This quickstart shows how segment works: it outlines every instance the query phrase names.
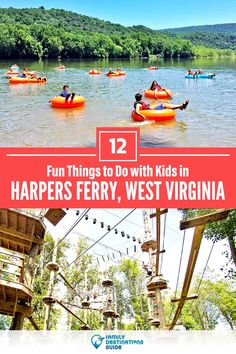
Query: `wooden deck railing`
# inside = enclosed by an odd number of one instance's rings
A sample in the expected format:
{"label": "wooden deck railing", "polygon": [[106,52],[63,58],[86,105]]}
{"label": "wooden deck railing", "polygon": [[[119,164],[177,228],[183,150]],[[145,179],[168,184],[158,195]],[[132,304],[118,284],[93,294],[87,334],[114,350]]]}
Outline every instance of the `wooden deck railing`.
{"label": "wooden deck railing", "polygon": [[6,250],[0,248],[0,279],[7,281],[19,283],[24,284],[24,257],[13,252]]}

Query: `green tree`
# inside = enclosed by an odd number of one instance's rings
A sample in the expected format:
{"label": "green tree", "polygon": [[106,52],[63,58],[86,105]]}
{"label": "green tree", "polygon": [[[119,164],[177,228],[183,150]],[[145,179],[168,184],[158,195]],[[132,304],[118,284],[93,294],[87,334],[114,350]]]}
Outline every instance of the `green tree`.
{"label": "green tree", "polygon": [[[38,256],[37,261],[37,265],[36,272],[33,285],[33,294],[32,307],[33,317],[40,329],[43,329],[45,311],[45,307],[43,301],[43,297],[48,293],[48,288],[49,278],[50,274],[45,265],[52,260],[52,250],[55,244],[51,235],[47,234],[46,233],[44,246],[42,254]],[[65,266],[66,262],[65,252],[69,245],[67,242],[62,242],[58,247],[57,257],[57,261],[61,267]],[[51,329],[56,329],[57,324],[61,313],[62,312],[54,307],[52,307],[50,322]],[[32,325],[28,322],[25,322],[24,329],[33,329]],[[55,283],[55,288],[59,282],[59,278],[57,276]]]}
{"label": "green tree", "polygon": [[[147,299],[146,295],[144,291],[145,287],[145,278],[142,269],[137,261],[129,259],[124,259],[119,266],[115,267],[111,269],[113,276],[115,287],[117,292],[118,304],[118,308],[119,312],[123,318],[128,318],[133,319],[132,323],[128,326],[130,330],[131,329],[137,329],[137,328],[141,330],[150,329],[150,325],[148,321],[148,308]],[[129,329],[127,327],[120,323],[121,328]],[[117,280],[120,278],[121,276],[121,280]]]}
{"label": "green tree", "polygon": [[8,330],[10,328],[11,322],[11,317],[6,316],[4,315],[0,315],[0,330]]}
{"label": "green tree", "polygon": [[[205,280],[201,280],[201,285],[199,289],[198,299],[185,302],[180,318],[180,323],[183,324],[186,329],[191,330],[211,330],[216,328],[220,324],[224,324],[227,328],[235,329],[236,323],[236,289],[231,280],[221,279],[212,272],[210,271]],[[165,298],[165,305],[167,319],[171,312],[172,306],[170,303],[169,298]],[[195,293],[200,281],[199,276],[196,276],[193,282],[190,292]]]}
{"label": "green tree", "polygon": [[[208,239],[212,240],[213,242],[217,242],[221,240],[227,240],[229,247],[231,253],[225,252],[228,259],[233,262],[234,268],[230,270],[231,275],[235,274],[236,260],[236,209],[231,210],[227,219],[212,223],[207,224],[204,232],[204,236]],[[216,209],[181,209],[184,218],[190,218],[198,215],[202,215],[210,213]]]}

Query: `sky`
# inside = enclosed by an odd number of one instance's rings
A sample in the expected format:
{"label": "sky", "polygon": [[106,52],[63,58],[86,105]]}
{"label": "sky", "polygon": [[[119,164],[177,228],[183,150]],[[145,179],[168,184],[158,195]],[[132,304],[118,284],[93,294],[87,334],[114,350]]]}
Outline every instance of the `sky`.
{"label": "sky", "polygon": [[198,25],[226,23],[235,23],[236,0],[171,0],[155,0],[155,2],[148,1],[132,0],[72,0],[68,1],[56,0],[50,0],[46,1],[42,0],[12,0],[4,1],[0,0],[0,7],[15,7],[19,8],[26,7],[36,7],[43,6],[48,9],[51,8],[60,8],[83,14],[88,16],[95,17],[128,26],[141,24],[154,29],[158,29]]}

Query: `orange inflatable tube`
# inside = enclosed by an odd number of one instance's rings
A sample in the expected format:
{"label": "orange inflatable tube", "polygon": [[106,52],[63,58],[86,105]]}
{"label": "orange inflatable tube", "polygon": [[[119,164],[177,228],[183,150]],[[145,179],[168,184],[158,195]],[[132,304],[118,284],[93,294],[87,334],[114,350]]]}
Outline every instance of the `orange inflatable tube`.
{"label": "orange inflatable tube", "polygon": [[17,75],[20,73],[17,71],[12,71],[10,70],[6,72],[6,75]]}
{"label": "orange inflatable tube", "polygon": [[144,93],[145,97],[151,98],[164,99],[168,99],[172,98],[172,92],[168,89],[164,89],[159,91],[153,90],[152,90],[148,89],[150,90],[145,90]]}
{"label": "orange inflatable tube", "polygon": [[146,69],[151,70],[158,70],[158,67],[149,67]]}
{"label": "orange inflatable tube", "polygon": [[88,74],[93,75],[99,75],[103,72],[100,70],[90,70],[88,73]]}
{"label": "orange inflatable tube", "polygon": [[28,78],[14,77],[12,78],[10,78],[9,81],[10,84],[22,84],[35,83],[42,84],[40,83],[45,83],[48,81],[44,79],[31,78],[33,79]]}
{"label": "orange inflatable tube", "polygon": [[85,98],[82,96],[80,96],[76,95],[72,101],[70,98],[66,101],[65,97],[57,96],[56,96],[53,98],[52,98],[50,103],[52,107],[57,108],[69,109],[73,108],[77,108],[82,107],[85,103]]}
{"label": "orange inflatable tube", "polygon": [[111,77],[115,77],[124,76],[127,74],[125,72],[121,71],[117,72],[115,72],[109,73],[109,71],[106,75],[106,76]]}
{"label": "orange inflatable tube", "polygon": [[[142,110],[138,111],[145,117],[145,120],[155,121],[158,122],[171,120],[175,119],[176,115],[176,114],[175,110],[170,109],[156,110],[151,109],[149,110]],[[135,121],[142,122],[144,121],[142,117],[141,116],[137,114],[135,110],[133,110],[132,115],[132,117]]]}

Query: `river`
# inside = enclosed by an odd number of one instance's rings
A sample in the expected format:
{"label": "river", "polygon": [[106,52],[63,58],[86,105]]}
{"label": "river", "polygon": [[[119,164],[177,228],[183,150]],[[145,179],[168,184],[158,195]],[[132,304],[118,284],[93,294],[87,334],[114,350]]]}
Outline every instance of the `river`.
{"label": "river", "polygon": [[[58,65],[57,61],[0,61],[0,146],[11,146],[30,147],[41,146],[90,147],[95,146],[95,130],[97,126],[122,127],[140,127],[141,133],[141,145],[145,147],[195,147],[236,146],[236,60],[230,59],[216,59],[170,60],[158,59],[154,61],[142,60],[69,60],[63,61],[67,68],[63,73],[53,68]],[[188,98],[191,102],[185,111],[178,110],[176,120],[166,123],[155,123],[151,122],[137,123],[132,120],[130,115],[133,108],[134,95],[149,87],[153,80],[157,80],[161,85],[172,90],[174,96],[171,103],[179,103]],[[10,85],[4,75],[7,69],[15,62],[22,68],[26,67],[30,70],[36,70],[48,77],[48,83],[44,85]],[[52,109],[48,103],[49,99],[61,91],[63,84],[69,84],[71,89],[87,98],[84,110],[66,110]],[[183,78],[187,68],[199,68],[216,73],[216,78],[211,80],[206,79],[190,80]],[[126,72],[126,76],[118,78],[107,78],[104,74],[110,67],[116,68],[121,66]],[[87,75],[88,69],[99,66],[103,71],[103,75],[97,76]],[[151,64],[158,66],[159,71],[149,71],[145,69]]]}

